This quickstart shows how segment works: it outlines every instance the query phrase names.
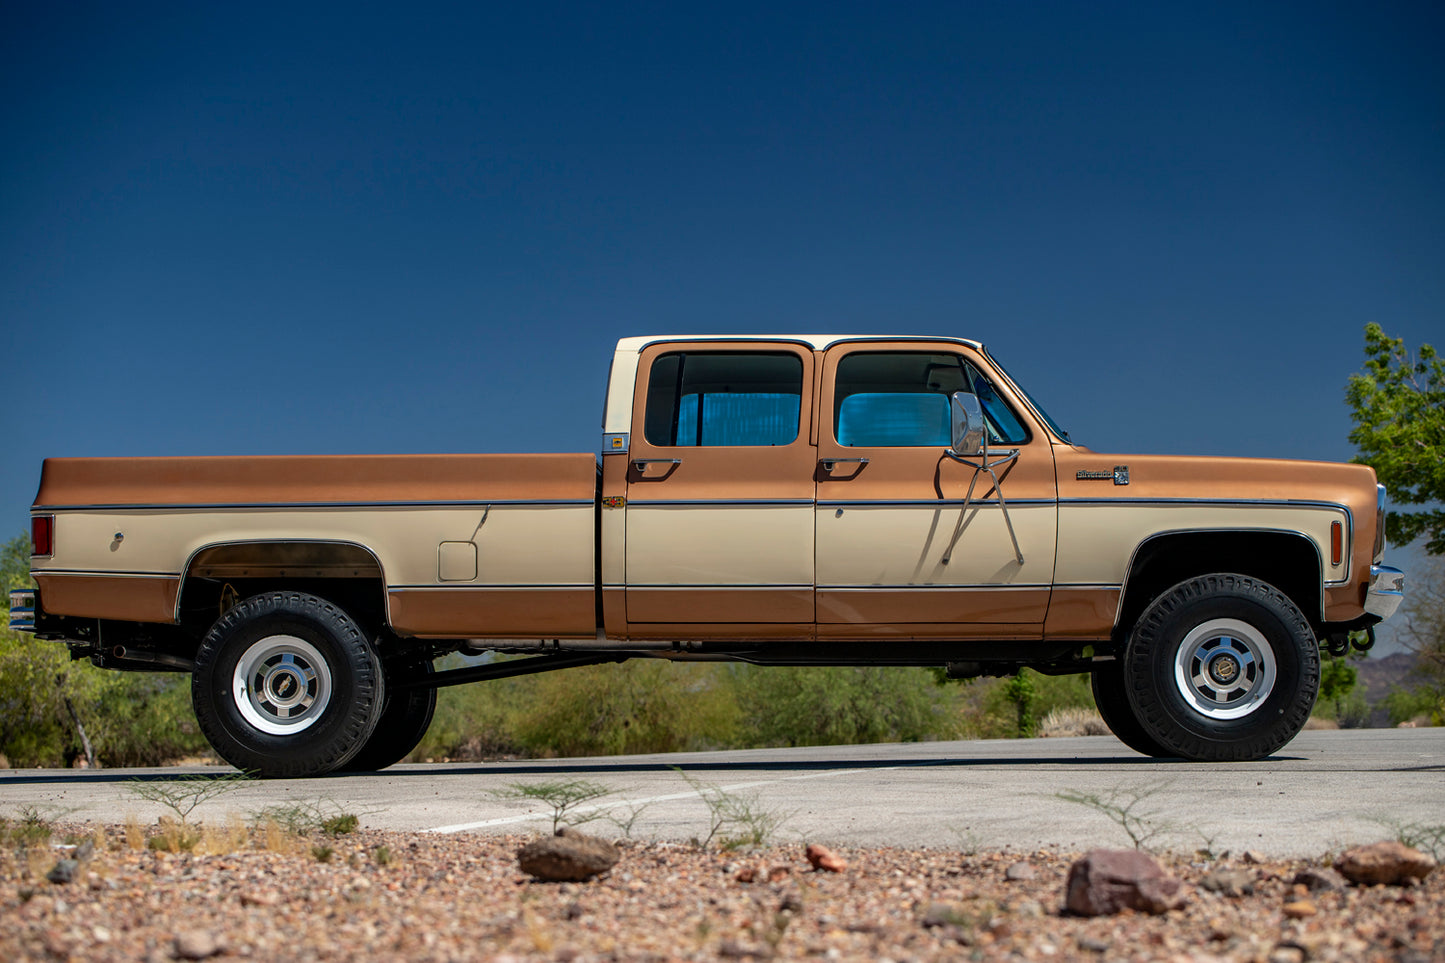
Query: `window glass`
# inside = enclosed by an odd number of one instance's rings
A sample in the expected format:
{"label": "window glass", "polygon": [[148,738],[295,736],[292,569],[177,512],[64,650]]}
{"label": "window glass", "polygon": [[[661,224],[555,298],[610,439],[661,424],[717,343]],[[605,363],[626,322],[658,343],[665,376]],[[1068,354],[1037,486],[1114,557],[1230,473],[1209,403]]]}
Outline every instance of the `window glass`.
{"label": "window glass", "polygon": [[957,355],[920,352],[854,352],[843,357],[836,368],[834,426],[838,444],[850,447],[947,447],[950,443],[949,396],[958,390],[977,394],[984,412],[991,444],[1020,444],[1028,440],[1028,431],[980,372]]}
{"label": "window glass", "polygon": [[840,405],[837,424],[837,437],[841,445],[857,447],[919,446],[947,447],[950,443],[949,399],[941,394],[917,394],[860,392],[848,396]]}
{"label": "window glass", "polygon": [[777,446],[791,444],[798,437],[804,365],[797,355],[787,353],[737,352],[679,353],[660,355],[650,368],[643,434],[650,445],[663,447],[724,446]]}

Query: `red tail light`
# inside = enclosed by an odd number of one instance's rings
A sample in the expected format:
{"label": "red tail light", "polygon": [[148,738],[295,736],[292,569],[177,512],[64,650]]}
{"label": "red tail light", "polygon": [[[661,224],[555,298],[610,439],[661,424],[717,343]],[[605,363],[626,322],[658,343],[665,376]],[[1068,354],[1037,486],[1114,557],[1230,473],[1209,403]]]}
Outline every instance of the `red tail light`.
{"label": "red tail light", "polygon": [[1331,564],[1336,566],[1341,563],[1343,555],[1343,528],[1342,523],[1338,521],[1331,522]]}
{"label": "red tail light", "polygon": [[33,549],[32,554],[36,556],[49,556],[53,554],[54,515],[32,515],[32,539]]}

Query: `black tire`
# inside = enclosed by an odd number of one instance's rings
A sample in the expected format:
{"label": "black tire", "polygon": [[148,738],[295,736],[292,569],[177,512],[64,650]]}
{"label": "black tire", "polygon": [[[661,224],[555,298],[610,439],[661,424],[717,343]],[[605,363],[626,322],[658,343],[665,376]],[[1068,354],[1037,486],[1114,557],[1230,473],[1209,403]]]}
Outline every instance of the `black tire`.
{"label": "black tire", "polygon": [[1313,707],[1321,680],[1318,642],[1302,613],[1287,596],[1263,581],[1236,574],[1210,574],[1178,584],[1153,601],[1134,626],[1122,665],[1130,706],[1145,734],[1171,754],[1195,761],[1238,761],[1264,758],[1287,743],[1302,729]]}
{"label": "black tire", "polygon": [[384,702],[384,682],[379,660],[359,625],[340,608],[322,599],[299,592],[270,592],[241,601],[212,626],[197,651],[192,682],[192,702],[200,727],[216,752],[228,763],[251,774],[266,778],[315,776],[331,772],[346,764],[365,744],[375,728]]}
{"label": "black tire", "polygon": [[435,688],[394,688],[393,683],[433,673],[430,661],[412,662],[386,663],[387,698],[376,727],[362,748],[341,769],[347,772],[370,772],[384,769],[400,761],[416,747],[424,736],[433,718],[438,692]]}
{"label": "black tire", "polygon": [[1097,710],[1105,723],[1116,737],[1128,747],[1142,754],[1158,758],[1175,755],[1150,737],[1136,718],[1128,697],[1122,663],[1117,662],[1103,663],[1091,673],[1091,686]]}

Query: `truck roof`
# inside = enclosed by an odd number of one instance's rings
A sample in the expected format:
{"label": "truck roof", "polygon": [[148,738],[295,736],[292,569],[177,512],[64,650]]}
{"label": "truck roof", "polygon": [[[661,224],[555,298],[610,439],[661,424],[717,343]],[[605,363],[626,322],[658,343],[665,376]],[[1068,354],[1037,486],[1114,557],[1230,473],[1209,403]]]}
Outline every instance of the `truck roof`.
{"label": "truck roof", "polygon": [[726,335],[659,335],[630,337],[619,339],[616,351],[639,352],[645,347],[656,342],[719,341],[786,341],[806,344],[816,350],[823,350],[837,343],[855,341],[923,341],[960,343],[976,348],[982,348],[980,342],[956,337],[940,336],[862,335],[814,334],[761,334],[747,335],[730,334]]}
{"label": "truck roof", "polygon": [[675,342],[682,345],[699,342],[789,342],[806,345],[815,350],[823,350],[837,343],[878,341],[897,342],[944,342],[962,344],[981,351],[982,346],[979,342],[960,338],[887,335],[833,335],[805,334],[743,335],[730,334],[726,335],[659,335],[622,338],[617,343],[610,372],[603,421],[604,434],[621,434],[630,431],[634,388],[640,352],[649,345],[662,342]]}

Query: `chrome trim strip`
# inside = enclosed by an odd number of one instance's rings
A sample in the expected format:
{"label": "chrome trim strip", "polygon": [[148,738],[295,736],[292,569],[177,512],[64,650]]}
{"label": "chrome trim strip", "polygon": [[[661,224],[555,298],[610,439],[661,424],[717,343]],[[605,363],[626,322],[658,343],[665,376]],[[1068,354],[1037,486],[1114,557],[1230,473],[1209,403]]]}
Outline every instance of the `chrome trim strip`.
{"label": "chrome trim strip", "polygon": [[526,583],[517,584],[503,583],[465,583],[460,582],[446,585],[430,584],[410,584],[388,585],[386,591],[440,591],[473,590],[539,591],[593,589],[595,583],[540,583],[536,584]]}
{"label": "chrome trim strip", "polygon": [[341,502],[268,502],[246,503],[144,503],[122,504],[56,505],[34,506],[31,513],[69,511],[126,511],[183,510],[200,511],[222,509],[232,510],[285,509],[295,510],[365,508],[436,508],[506,506],[594,506],[594,499],[480,499],[472,500]]}
{"label": "chrome trim strip", "polygon": [[74,576],[97,577],[136,578],[155,578],[179,580],[181,576],[175,573],[167,572],[150,572],[142,571],[130,572],[110,570],[52,569],[38,569],[33,571],[33,575],[44,576]]}
{"label": "chrome trim strip", "polygon": [[1045,583],[976,583],[955,585],[883,584],[829,584],[817,586],[817,591],[843,592],[892,591],[951,591],[955,592],[1006,591],[1025,591],[1050,590],[1052,586]]}
{"label": "chrome trim strip", "polygon": [[746,591],[769,590],[807,590],[812,591],[815,586],[811,583],[732,583],[727,584],[707,583],[650,583],[638,584],[634,583],[624,586],[629,589],[666,590],[733,590]]}
{"label": "chrome trim strip", "polygon": [[1122,583],[1080,583],[1058,582],[1052,586],[1057,589],[1092,590],[1107,590],[1120,591],[1124,587]]}
{"label": "chrome trim strip", "polygon": [[[1186,529],[1170,530],[1153,533],[1137,544],[1131,554],[1125,569],[1125,578],[1116,607],[1114,623],[1117,628],[1120,622],[1123,601],[1127,598],[1128,579],[1133,570],[1134,563],[1141,548],[1152,541],[1165,536],[1188,534],[1236,534],[1240,533],[1293,535],[1300,538],[1314,549],[1322,577],[1325,570],[1322,551],[1319,545],[1305,533],[1292,530],[1276,529],[1234,528],[1232,529]],[[1316,614],[1319,619],[1323,620],[1325,597],[1324,588],[1334,585],[1348,584],[1348,578],[1335,582],[1323,581],[1320,599],[1320,608]],[[1347,573],[1350,567],[1346,562],[1345,566]]]}
{"label": "chrome trim strip", "polygon": [[1168,497],[1144,498],[1121,497],[1117,498],[1060,498],[1058,503],[1077,506],[1148,505],[1160,505],[1165,506],[1178,504],[1240,506],[1298,507],[1303,508],[1322,508],[1335,509],[1351,515],[1349,507],[1345,504],[1320,501],[1289,499],[1245,499]]}
{"label": "chrome trim strip", "polygon": [[[366,546],[356,542],[333,539],[282,538],[284,539],[267,538],[263,539],[239,539],[225,540],[206,544],[195,549],[188,557],[180,575],[183,583],[177,591],[175,611],[172,616],[176,622],[180,623],[180,608],[185,589],[184,580],[189,574],[196,558],[203,552],[213,548],[243,545],[292,544],[309,544],[340,545],[359,549],[373,560],[381,577],[383,588],[387,584],[385,569],[376,553]],[[384,591],[382,600],[386,625],[390,626],[392,622],[389,604]]]}
{"label": "chrome trim strip", "polygon": [[661,500],[637,499],[629,496],[627,504],[628,508],[659,507],[706,507],[710,508],[725,507],[781,507],[812,506],[816,504],[812,499],[713,499]]}
{"label": "chrome trim strip", "polygon": [[[889,500],[880,499],[863,501],[835,500],[820,500],[815,503],[820,508],[892,508],[909,507],[942,508],[962,506],[966,504],[971,506],[998,505],[998,499],[974,499],[967,502],[963,499],[905,500]],[[1021,499],[1009,498],[1006,503],[1011,506],[1015,505],[1036,506],[1043,505],[1052,506],[1056,504],[1055,499]]]}

